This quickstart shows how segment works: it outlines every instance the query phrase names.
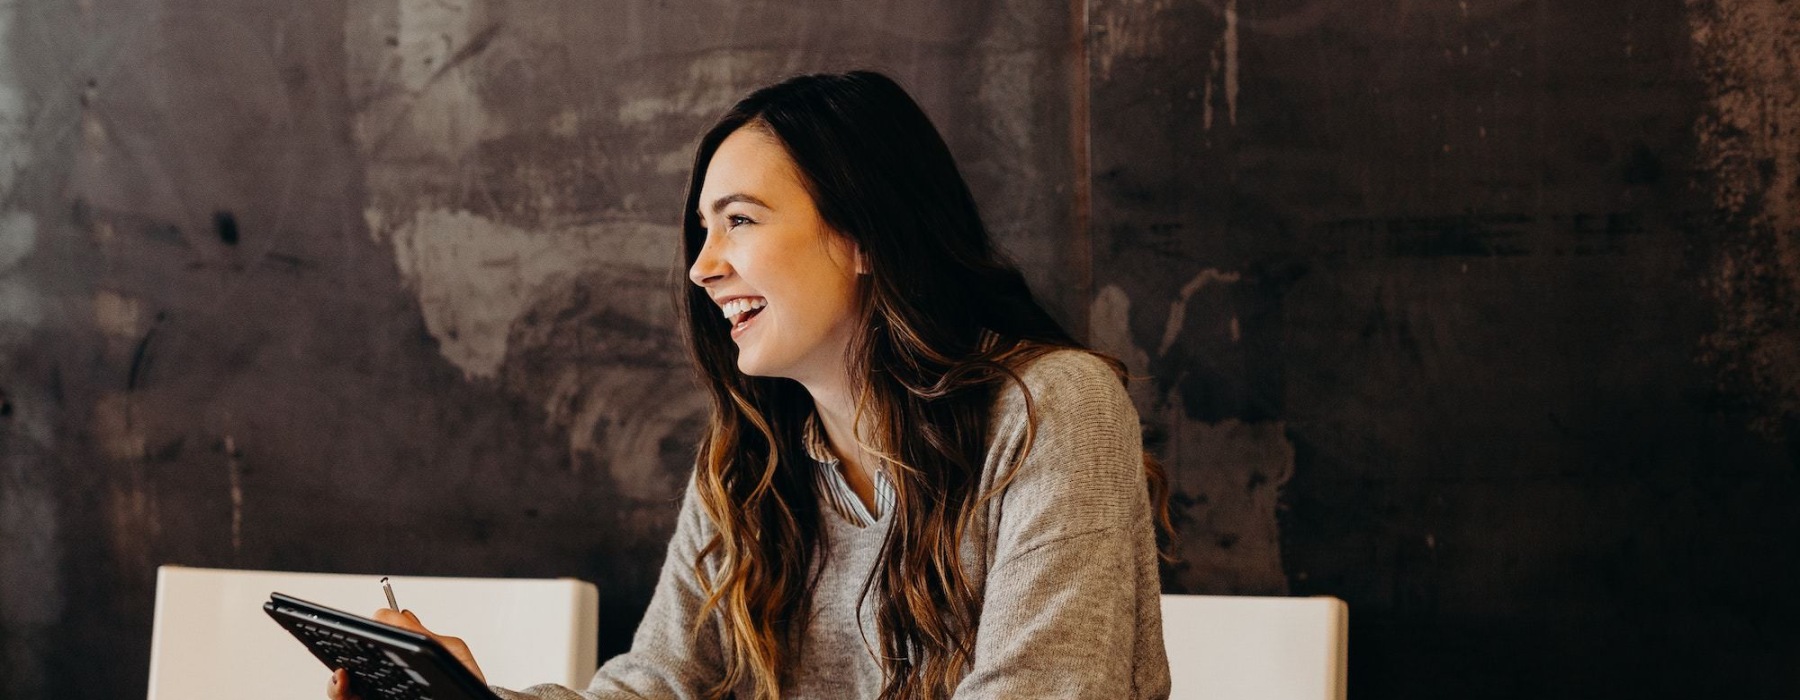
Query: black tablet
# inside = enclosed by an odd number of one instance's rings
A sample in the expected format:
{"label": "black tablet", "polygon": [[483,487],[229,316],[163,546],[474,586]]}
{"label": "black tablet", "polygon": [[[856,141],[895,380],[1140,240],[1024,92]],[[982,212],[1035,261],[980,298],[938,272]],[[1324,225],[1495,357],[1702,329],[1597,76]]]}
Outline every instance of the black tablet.
{"label": "black tablet", "polygon": [[273,592],[262,608],[330,669],[344,668],[348,671],[352,691],[365,700],[500,700],[489,688],[438,643],[425,635]]}

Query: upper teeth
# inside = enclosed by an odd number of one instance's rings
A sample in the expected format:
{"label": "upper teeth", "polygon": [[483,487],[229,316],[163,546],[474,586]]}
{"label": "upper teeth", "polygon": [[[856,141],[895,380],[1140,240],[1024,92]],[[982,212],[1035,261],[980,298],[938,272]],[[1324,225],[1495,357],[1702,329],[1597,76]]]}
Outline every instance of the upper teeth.
{"label": "upper teeth", "polygon": [[767,306],[767,300],[760,298],[737,298],[722,305],[723,316],[728,319],[734,318],[740,314]]}

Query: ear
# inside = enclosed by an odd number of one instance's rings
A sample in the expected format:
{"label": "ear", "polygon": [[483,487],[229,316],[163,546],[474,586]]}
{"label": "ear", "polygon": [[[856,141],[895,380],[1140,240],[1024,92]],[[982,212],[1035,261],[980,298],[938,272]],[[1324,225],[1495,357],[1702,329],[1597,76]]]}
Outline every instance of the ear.
{"label": "ear", "polygon": [[855,257],[856,261],[855,270],[858,275],[867,275],[870,271],[870,267],[866,253],[858,245],[855,250]]}

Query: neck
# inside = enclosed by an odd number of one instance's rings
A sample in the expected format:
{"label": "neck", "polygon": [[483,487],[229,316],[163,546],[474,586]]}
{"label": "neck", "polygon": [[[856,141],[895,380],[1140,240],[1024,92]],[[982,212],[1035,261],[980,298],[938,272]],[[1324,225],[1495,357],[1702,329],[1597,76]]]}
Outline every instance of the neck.
{"label": "neck", "polygon": [[[853,475],[866,475],[872,473],[872,460],[859,445],[859,441],[853,431],[855,403],[847,376],[834,381],[810,381],[801,382],[813,399],[816,412],[832,450],[842,462],[847,472]],[[865,424],[860,434],[861,442],[867,443],[871,441],[872,426]]]}

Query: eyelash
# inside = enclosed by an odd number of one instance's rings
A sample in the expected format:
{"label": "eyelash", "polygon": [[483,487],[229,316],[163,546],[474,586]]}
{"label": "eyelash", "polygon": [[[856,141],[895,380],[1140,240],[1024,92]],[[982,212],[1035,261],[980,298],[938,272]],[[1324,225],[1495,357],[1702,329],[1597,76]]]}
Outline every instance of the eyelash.
{"label": "eyelash", "polygon": [[[737,226],[745,224],[754,224],[756,221],[746,216],[739,214],[735,214],[725,217],[728,229],[736,228]],[[711,228],[701,221],[701,229]]]}

